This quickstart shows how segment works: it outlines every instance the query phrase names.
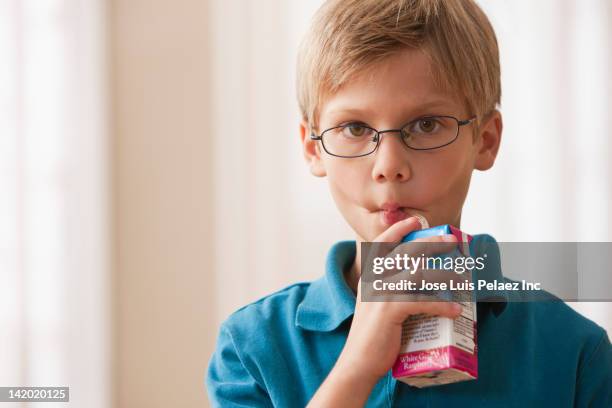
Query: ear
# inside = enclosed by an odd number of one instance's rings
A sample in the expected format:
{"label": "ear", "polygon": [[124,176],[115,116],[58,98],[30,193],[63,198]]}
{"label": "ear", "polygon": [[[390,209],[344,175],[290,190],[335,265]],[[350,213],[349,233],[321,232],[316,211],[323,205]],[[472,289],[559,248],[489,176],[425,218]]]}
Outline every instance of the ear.
{"label": "ear", "polygon": [[311,173],[315,176],[320,177],[326,176],[326,172],[324,164],[321,158],[321,152],[320,141],[310,139],[310,131],[307,122],[303,120],[300,124],[300,134],[304,157],[310,168]]}
{"label": "ear", "polygon": [[496,109],[486,116],[478,131],[477,137],[475,140],[476,156],[475,154],[474,168],[483,171],[490,169],[493,165],[495,161],[500,145],[503,127],[502,117],[500,112]]}

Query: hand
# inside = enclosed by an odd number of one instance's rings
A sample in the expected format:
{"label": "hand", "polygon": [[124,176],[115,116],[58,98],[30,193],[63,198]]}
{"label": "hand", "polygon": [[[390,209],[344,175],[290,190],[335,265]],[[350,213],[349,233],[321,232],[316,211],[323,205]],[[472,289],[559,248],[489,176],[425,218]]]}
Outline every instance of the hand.
{"label": "hand", "polygon": [[[373,386],[381,376],[385,375],[392,366],[396,360],[400,349],[402,324],[408,316],[421,313],[444,316],[454,318],[461,314],[461,306],[454,303],[442,301],[419,302],[413,301],[395,302],[361,302],[361,279],[358,285],[355,311],[350,331],[344,348],[336,365],[343,368],[339,371],[357,373],[365,379]],[[410,246],[403,246],[404,252],[409,256],[417,256],[425,252],[432,254],[433,245],[426,246],[426,243],[435,243],[435,253],[444,253],[452,251],[456,247],[457,241],[453,235],[445,235],[423,238],[412,241]],[[374,240],[374,242],[399,242],[406,234],[420,228],[420,222],[413,217],[394,224]]]}
{"label": "hand", "polygon": [[[358,285],[355,313],[346,343],[333,369],[310,401],[308,407],[327,407],[331,406],[362,407],[367,400],[376,382],[393,366],[400,349],[402,324],[408,316],[421,313],[451,317],[457,317],[461,312],[461,306],[448,302],[418,302],[414,301],[396,302],[361,302],[361,278]],[[425,247],[425,243],[435,242],[436,252],[449,252],[456,247],[457,241],[453,235],[444,235],[413,240],[410,245],[403,246],[407,255],[429,252],[433,254],[431,245]],[[398,242],[408,233],[420,228],[420,223],[415,216],[394,224],[374,240],[374,242]]]}

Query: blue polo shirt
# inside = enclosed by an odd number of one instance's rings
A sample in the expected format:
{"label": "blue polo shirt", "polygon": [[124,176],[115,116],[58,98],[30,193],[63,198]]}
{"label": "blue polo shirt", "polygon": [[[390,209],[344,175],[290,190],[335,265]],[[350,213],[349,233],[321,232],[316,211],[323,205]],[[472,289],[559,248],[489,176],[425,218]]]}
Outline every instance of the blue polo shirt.
{"label": "blue polo shirt", "polygon": [[[409,386],[393,378],[390,371],[377,382],[366,403],[367,407],[534,407],[612,407],[612,347],[604,329],[576,312],[563,302],[517,302],[522,293],[514,291],[496,291],[488,294],[497,301],[482,299],[477,303],[478,363],[478,379],[469,381],[421,389]],[[356,251],[356,241],[341,241],[332,246],[327,257],[325,275],[316,281],[294,284],[237,310],[221,326],[216,347],[208,366],[206,385],[212,406],[229,407],[301,407],[306,405],[330,372],[343,348],[349,331],[355,305],[355,296],[345,281],[343,272],[353,264]],[[487,272],[478,278],[502,280],[499,258],[494,263],[489,256]],[[495,242],[489,235],[476,235],[473,242],[476,246],[480,239]]]}

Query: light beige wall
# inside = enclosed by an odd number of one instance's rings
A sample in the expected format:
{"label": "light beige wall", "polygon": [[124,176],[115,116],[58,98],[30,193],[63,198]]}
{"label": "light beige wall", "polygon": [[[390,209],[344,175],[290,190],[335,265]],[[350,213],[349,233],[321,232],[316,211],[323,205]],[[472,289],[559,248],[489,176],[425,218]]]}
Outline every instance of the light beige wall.
{"label": "light beige wall", "polygon": [[111,103],[114,161],[113,165],[115,278],[115,387],[117,407],[207,407],[203,382],[206,364],[214,344],[213,309],[215,302],[213,275],[210,267],[212,254],[211,139],[208,127],[209,117],[207,43],[207,2],[202,0],[111,0],[109,15],[111,78]]}

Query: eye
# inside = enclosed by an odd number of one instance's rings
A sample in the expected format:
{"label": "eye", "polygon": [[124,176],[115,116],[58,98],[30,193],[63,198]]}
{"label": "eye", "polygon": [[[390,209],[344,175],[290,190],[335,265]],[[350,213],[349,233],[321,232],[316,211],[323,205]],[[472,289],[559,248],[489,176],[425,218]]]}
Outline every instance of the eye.
{"label": "eye", "polygon": [[409,133],[433,133],[439,130],[440,124],[439,120],[437,118],[429,117],[427,118],[423,118],[419,119],[412,124],[409,128]]}
{"label": "eye", "polygon": [[342,132],[345,137],[352,138],[363,138],[371,135],[373,131],[365,125],[356,122],[354,123],[350,123],[343,126]]}

